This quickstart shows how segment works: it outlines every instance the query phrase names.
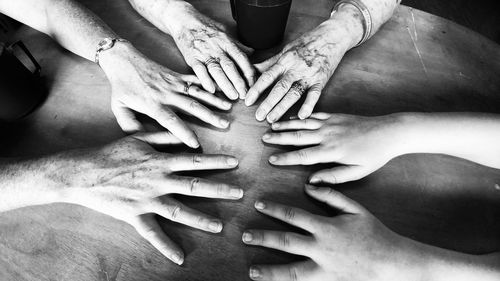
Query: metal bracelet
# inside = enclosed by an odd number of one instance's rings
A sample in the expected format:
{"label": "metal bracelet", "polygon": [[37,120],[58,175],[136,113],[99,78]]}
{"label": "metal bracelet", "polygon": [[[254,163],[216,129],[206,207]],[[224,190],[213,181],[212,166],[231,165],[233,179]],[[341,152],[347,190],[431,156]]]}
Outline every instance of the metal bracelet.
{"label": "metal bracelet", "polygon": [[363,17],[363,24],[364,32],[362,38],[359,43],[353,47],[357,47],[365,42],[371,37],[373,28],[373,23],[370,11],[368,9],[364,3],[362,1],[358,0],[341,0],[336,3],[336,4],[333,9],[331,15],[338,11],[338,10],[342,5],[347,4],[353,5],[355,7],[360,11]]}
{"label": "metal bracelet", "polygon": [[118,42],[128,42],[127,40],[120,38],[103,38],[98,44],[95,54],[94,62],[99,65],[99,56],[101,52],[113,48],[117,41]]}

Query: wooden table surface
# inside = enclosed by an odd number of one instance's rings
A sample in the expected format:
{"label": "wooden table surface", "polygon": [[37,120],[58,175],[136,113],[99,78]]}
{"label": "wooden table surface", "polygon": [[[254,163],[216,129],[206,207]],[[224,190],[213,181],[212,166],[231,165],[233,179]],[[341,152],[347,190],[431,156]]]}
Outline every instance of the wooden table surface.
{"label": "wooden table surface", "polygon": [[[287,225],[258,214],[253,207],[255,199],[264,198],[301,207],[319,214],[329,214],[327,208],[307,198],[303,191],[303,184],[311,172],[320,166],[278,168],[267,164],[268,155],[288,148],[262,144],[260,138],[270,127],[254,119],[255,106],[248,109],[240,100],[227,115],[233,121],[229,131],[214,130],[193,119],[189,119],[201,140],[203,152],[232,154],[240,159],[239,169],[229,172],[207,172],[199,175],[240,185],[246,191],[244,199],[234,202],[205,199],[180,198],[187,205],[223,219],[226,226],[221,234],[209,234],[161,219],[165,232],[186,251],[185,265],[179,267],[168,261],[126,224],[79,206],[60,204],[22,209],[0,214],[0,280],[128,280],[247,280],[248,266],[253,263],[288,263],[302,258],[275,251],[244,246],[241,240],[242,231],[250,226],[271,229],[291,229]],[[377,115],[405,111],[476,111],[500,113],[500,46],[467,29],[435,16],[401,6],[393,17],[372,40],[347,54],[325,90],[317,110],[366,115]],[[425,243],[469,253],[484,253],[500,249],[500,172],[452,157],[433,155],[407,155],[393,160],[381,170],[359,181],[336,187],[365,206],[394,231]],[[48,99],[38,111],[22,121],[1,125],[0,156],[34,156],[68,149],[104,144],[123,136],[110,110],[109,97],[110,87],[103,73],[97,66],[63,50],[45,36],[28,28],[22,28],[18,33],[41,63],[47,87],[51,90]],[[189,71],[171,40],[135,13],[126,0],[85,1],[85,5],[97,13],[116,31],[153,59],[179,72]],[[286,42],[314,27],[326,18],[332,5],[330,0],[296,0],[293,4],[286,35]],[[233,35],[235,28],[228,1],[191,1],[201,11],[228,25]],[[278,49],[257,53],[253,58],[256,62],[275,53]]]}

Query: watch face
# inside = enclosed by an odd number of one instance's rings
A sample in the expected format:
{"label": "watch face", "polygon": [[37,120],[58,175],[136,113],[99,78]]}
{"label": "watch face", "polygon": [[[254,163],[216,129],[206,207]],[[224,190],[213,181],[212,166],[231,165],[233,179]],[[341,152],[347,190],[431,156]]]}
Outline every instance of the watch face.
{"label": "watch face", "polygon": [[108,38],[103,39],[100,43],[99,41],[99,47],[103,49],[104,50],[111,48],[114,44],[112,39]]}

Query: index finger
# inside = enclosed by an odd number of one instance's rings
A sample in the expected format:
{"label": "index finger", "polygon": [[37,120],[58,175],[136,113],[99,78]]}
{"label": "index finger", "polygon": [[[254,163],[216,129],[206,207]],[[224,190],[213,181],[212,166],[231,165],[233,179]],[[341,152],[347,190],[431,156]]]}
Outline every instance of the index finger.
{"label": "index finger", "polygon": [[282,67],[278,64],[274,64],[274,65],[264,72],[261,75],[255,83],[249,90],[245,99],[245,105],[249,106],[253,105],[264,91],[273,84],[276,79],[283,73]]}
{"label": "index finger", "polygon": [[255,203],[255,207],[258,211],[267,215],[285,222],[292,225],[303,229],[311,233],[314,233],[321,223],[317,220],[317,216],[310,213],[301,209],[279,204],[266,201],[258,201]]}
{"label": "index finger", "polygon": [[169,169],[174,172],[184,171],[201,170],[228,169],[234,168],[238,165],[238,161],[235,157],[226,155],[215,155],[193,154],[185,154],[179,155],[168,156],[167,163]]}
{"label": "index finger", "polygon": [[228,49],[227,52],[236,63],[239,67],[243,73],[246,79],[249,86],[252,87],[255,82],[256,71],[252,64],[250,62],[247,56],[235,46],[231,45]]}
{"label": "index finger", "polygon": [[157,121],[160,125],[167,129],[184,143],[189,146],[193,148],[199,148],[199,143],[196,134],[174,113],[166,106],[161,106],[156,111],[151,117]]}

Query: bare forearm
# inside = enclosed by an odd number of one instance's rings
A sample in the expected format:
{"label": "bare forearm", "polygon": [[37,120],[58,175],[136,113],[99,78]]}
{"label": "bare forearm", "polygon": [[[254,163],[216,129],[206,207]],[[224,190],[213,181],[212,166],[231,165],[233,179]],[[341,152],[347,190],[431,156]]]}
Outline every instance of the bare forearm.
{"label": "bare forearm", "polygon": [[415,257],[408,259],[408,262],[416,265],[412,275],[417,276],[416,280],[435,281],[445,281],[449,280],[462,281],[479,281],[500,280],[500,253],[496,253],[485,255],[471,255],[435,247],[415,242],[410,240],[409,246],[414,248],[407,250]]}
{"label": "bare forearm", "polygon": [[173,29],[177,28],[174,25],[182,24],[182,17],[185,11],[193,8],[190,4],[183,0],[129,0],[134,9],[141,15],[160,30],[168,34],[173,34]]}
{"label": "bare forearm", "polygon": [[2,212],[29,206],[53,203],[58,201],[59,194],[47,183],[46,172],[42,164],[43,160],[5,160],[0,160],[0,212]]}
{"label": "bare forearm", "polygon": [[406,113],[401,115],[403,121],[398,125],[401,132],[402,153],[434,153],[450,155],[466,159],[488,166],[496,168],[500,168],[500,115],[481,113],[434,113],[430,114],[420,113]]}
{"label": "bare forearm", "polygon": [[98,42],[106,37],[115,37],[114,32],[99,18],[89,10],[77,2],[70,0],[22,0],[16,1],[0,0],[0,12],[5,14],[34,28],[52,37],[60,43],[65,48],[78,55],[90,60],[94,61],[95,52]]}

